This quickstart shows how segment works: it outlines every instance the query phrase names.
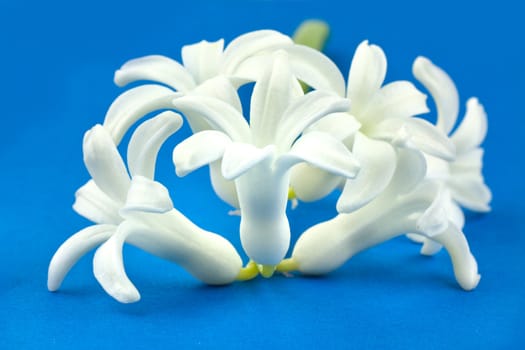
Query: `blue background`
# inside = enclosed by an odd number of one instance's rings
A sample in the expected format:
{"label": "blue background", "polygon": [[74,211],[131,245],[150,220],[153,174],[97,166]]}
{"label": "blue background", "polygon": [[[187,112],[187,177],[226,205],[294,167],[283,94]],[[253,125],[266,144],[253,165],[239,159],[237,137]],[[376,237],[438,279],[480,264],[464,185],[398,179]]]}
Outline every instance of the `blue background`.
{"label": "blue background", "polygon": [[[524,92],[524,50],[522,10],[512,1],[499,1],[487,6],[478,2],[442,1],[429,3],[394,1],[382,4],[375,2],[289,1],[163,2],[30,2],[0,2],[1,125],[0,130],[0,349],[159,347],[232,348],[423,348],[427,349],[524,348],[525,290],[523,203]],[[289,34],[306,18],[322,18],[330,23],[333,32],[326,51],[346,74],[355,46],[365,38],[383,47],[389,59],[388,81],[411,78],[410,66],[416,55],[425,55],[447,70],[457,84],[463,104],[469,96],[479,96],[489,115],[489,133],[485,145],[485,177],[494,194],[493,211],[485,216],[472,216],[465,229],[483,277],[476,291],[465,293],[456,285],[447,253],[430,258],[419,256],[417,247],[401,237],[356,256],[339,270],[323,278],[287,278],[280,276],[217,288],[203,286],[180,268],[127,246],[125,250],[126,269],[143,296],[140,303],[123,306],[106,295],[91,274],[91,253],[71,271],[58,294],[46,290],[47,265],[54,251],[66,238],[89,223],[71,210],[74,191],[89,178],[82,163],[81,144],[83,132],[102,119],[111,101],[123,91],[112,84],[113,71],[128,59],[154,53],[179,58],[182,45],[202,40],[231,39],[247,31],[269,27]],[[205,170],[181,179],[175,177],[170,160],[171,147],[189,133],[184,128],[161,151],[157,177],[168,184],[176,206],[199,225],[227,235],[237,245],[238,218],[225,215],[229,208],[218,200],[211,191]],[[294,236],[313,223],[333,216],[334,197],[289,212]]]}

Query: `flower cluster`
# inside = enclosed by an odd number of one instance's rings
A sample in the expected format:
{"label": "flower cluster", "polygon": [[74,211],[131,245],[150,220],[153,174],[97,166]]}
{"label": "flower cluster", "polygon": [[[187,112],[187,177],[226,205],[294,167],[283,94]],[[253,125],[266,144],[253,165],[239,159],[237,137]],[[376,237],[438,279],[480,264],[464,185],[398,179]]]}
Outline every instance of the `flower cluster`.
{"label": "flower cluster", "polygon": [[[182,63],[163,56],[146,56],[126,62],[115,74],[115,83],[120,86],[142,81],[151,82],[133,87],[117,97],[108,110],[103,122],[86,132],[83,142],[84,163],[92,178],[76,192],[75,211],[95,223],[73,235],[61,245],[51,260],[48,276],[48,290],[56,291],[73,265],[88,251],[97,248],[93,261],[94,275],[105,291],[120,302],[136,302],[141,296],[126,274],[121,251],[125,242],[182,266],[200,281],[210,284],[224,284],[282,272],[299,271],[305,274],[324,274],[336,269],[358,252],[399,235],[405,235],[422,244],[422,254],[435,254],[443,247],[449,252],[458,284],[467,291],[475,288],[479,281],[478,267],[463,232],[465,218],[461,207],[480,212],[488,212],[491,195],[481,174],[483,149],[479,147],[485,137],[487,124],[484,109],[474,97],[468,100],[466,113],[460,125],[455,128],[459,107],[459,100],[455,85],[446,73],[424,57],[418,57],[413,64],[413,74],[435,100],[437,116],[435,124],[417,116],[427,113],[426,95],[408,81],[396,81],[384,84],[387,62],[382,48],[364,41],[356,48],[346,83],[338,67],[319,50],[294,42],[291,38],[273,30],[262,30],[241,35],[224,48],[224,40],[213,42],[205,41],[182,47]],[[245,268],[236,249],[224,237],[198,227],[174,207],[168,191],[154,176],[157,155],[162,144],[182,126],[184,116],[194,133],[173,148],[173,161],[178,177],[208,164],[211,183],[216,195],[236,209],[240,216],[239,232],[243,250],[250,259]],[[290,227],[286,213],[288,202],[319,200],[335,190],[340,190],[336,217],[307,229],[293,246],[291,257],[285,257],[291,246]],[[237,90],[246,83],[254,83],[248,111],[244,111]],[[125,134],[140,120],[128,143],[126,162],[117,148]],[[156,112],[157,116],[141,121]]]}

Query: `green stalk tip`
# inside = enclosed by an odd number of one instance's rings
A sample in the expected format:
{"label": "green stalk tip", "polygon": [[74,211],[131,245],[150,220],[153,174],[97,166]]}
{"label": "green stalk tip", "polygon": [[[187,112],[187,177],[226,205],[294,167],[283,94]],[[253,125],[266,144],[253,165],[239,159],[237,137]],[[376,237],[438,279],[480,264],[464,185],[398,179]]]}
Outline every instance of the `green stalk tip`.
{"label": "green stalk tip", "polygon": [[299,26],[296,30],[293,36],[293,39],[296,44],[304,45],[320,51],[324,48],[330,32],[328,24],[326,22],[319,20],[304,20]]}

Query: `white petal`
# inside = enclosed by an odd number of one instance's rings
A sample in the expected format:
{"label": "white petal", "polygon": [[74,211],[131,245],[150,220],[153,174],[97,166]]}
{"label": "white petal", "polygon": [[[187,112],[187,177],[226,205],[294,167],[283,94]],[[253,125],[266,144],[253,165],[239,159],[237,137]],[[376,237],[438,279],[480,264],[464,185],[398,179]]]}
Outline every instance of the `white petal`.
{"label": "white petal", "polygon": [[285,49],[288,54],[293,72],[296,77],[317,90],[324,90],[332,92],[343,98],[345,95],[345,83],[344,78],[336,65],[326,56],[319,51],[303,45],[293,45]]}
{"label": "white petal", "polygon": [[357,121],[355,117],[345,112],[340,113],[333,113],[328,115],[317,122],[308,129],[311,130],[326,132],[328,133],[337,139],[343,141],[353,135],[361,128],[361,124]]}
{"label": "white petal", "polygon": [[456,146],[458,153],[463,153],[479,146],[484,141],[487,131],[487,117],[483,107],[476,98],[470,98],[467,102],[467,111],[460,125],[451,137],[452,140]]}
{"label": "white petal", "polygon": [[49,265],[47,286],[50,291],[56,291],[60,286],[64,278],[77,261],[88,252],[109,239],[116,229],[115,225],[92,225],[78,232],[65,241],[58,249],[53,256]]}
{"label": "white petal", "polygon": [[373,127],[373,125],[385,119],[396,118],[406,118],[421,114],[428,112],[428,108],[426,104],[426,95],[422,93],[411,83],[407,81],[396,81],[386,85],[376,93],[364,109],[360,112],[356,112],[354,108],[354,102],[352,99],[352,113],[363,123],[369,127]]}
{"label": "white petal", "polygon": [[420,251],[421,255],[432,256],[436,254],[440,251],[441,251],[443,247],[444,246],[439,243],[436,242],[430,238],[428,238],[424,237],[424,241]]}
{"label": "white petal", "polygon": [[445,189],[438,192],[436,197],[430,206],[418,219],[416,225],[418,232],[421,232],[430,237],[434,236],[446,230],[449,224],[447,207],[450,200],[450,194]]}
{"label": "white petal", "polygon": [[455,159],[450,165],[451,173],[456,174],[461,174],[467,172],[474,172],[481,173],[483,165],[483,158],[484,150],[478,147],[464,153],[458,154]]}
{"label": "white petal", "polygon": [[[237,91],[230,80],[224,76],[218,76],[207,80],[191,91],[188,95],[211,97],[214,97],[225,102],[236,109],[242,115],[242,106]],[[211,126],[203,116],[197,113],[193,113],[189,111],[185,111],[186,118],[190,126],[193,133],[196,133],[203,130],[211,129]]]}
{"label": "white petal", "polygon": [[446,206],[447,214],[450,222],[452,222],[455,226],[461,230],[462,230],[465,224],[465,216],[462,210],[459,206],[453,199],[452,196]]}
{"label": "white petal", "polygon": [[396,194],[402,194],[412,190],[425,178],[426,170],[426,162],[421,152],[406,148],[396,148],[397,156],[397,160],[396,169],[389,186],[388,189]]}
{"label": "white petal", "polygon": [[135,176],[132,180],[125,205],[121,210],[121,212],[127,212],[124,215],[130,212],[136,211],[156,213],[164,213],[173,209],[173,204],[169,195],[168,189],[158,182],[142,176]]}
{"label": "white petal", "polygon": [[289,149],[298,136],[307,128],[324,117],[330,114],[340,112],[346,112],[349,108],[349,100],[338,97],[332,94],[320,91],[313,91],[295,100],[287,109],[284,113],[283,119],[277,129],[275,140],[281,150],[285,152]]}
{"label": "white petal", "polygon": [[275,147],[272,145],[262,148],[258,148],[250,144],[240,143],[230,143],[227,147],[222,160],[222,173],[225,178],[229,180],[232,180],[240,176],[261,162],[268,159],[274,155]]}
{"label": "white petal", "polygon": [[224,52],[223,59],[222,72],[227,75],[235,76],[237,69],[241,63],[250,57],[258,54],[269,53],[293,44],[292,39],[278,32],[271,30],[260,30],[247,33],[236,38],[227,46]]}
{"label": "white petal", "polygon": [[368,104],[370,100],[380,88],[386,75],[387,63],[385,55],[383,51],[379,46],[373,45],[369,45],[366,39],[357,48],[354,55],[349,72],[347,92],[347,96],[352,102],[352,108],[353,112],[358,113]]}
{"label": "white petal", "polygon": [[473,290],[479,284],[480,277],[476,260],[471,252],[467,241],[463,232],[454,225],[450,224],[446,231],[433,237],[433,239],[444,246],[447,250],[452,261],[455,276],[457,281],[464,290]]}
{"label": "white petal", "polygon": [[119,86],[123,86],[129,83],[141,80],[145,80],[157,82],[167,85],[178,91],[185,93],[195,87],[195,81],[189,72],[179,63],[167,57],[156,55],[151,55],[127,61],[121,68],[115,72],[114,81]]}
{"label": "white petal", "polygon": [[300,163],[292,167],[290,177],[290,185],[294,192],[296,197],[302,201],[309,202],[318,200],[326,196],[336,189],[340,183],[342,178],[317,167],[311,165],[307,163]]}
{"label": "white petal", "polygon": [[347,180],[342,193],[337,203],[337,208],[338,212],[351,212],[365,205],[372,200],[382,192],[390,182],[396,168],[396,154],[392,146],[386,142],[373,140],[360,133],[356,134],[352,152],[359,161],[361,165],[361,169],[356,178]]}
{"label": "white petal", "polygon": [[[449,222],[454,225],[461,230],[465,223],[465,218],[462,210],[448,194],[447,202],[444,205]],[[437,254],[441,250],[443,246],[439,243],[430,238],[422,236],[417,236],[422,238],[423,245],[420,252],[423,255],[431,256]]]}
{"label": "white petal", "polygon": [[451,175],[450,166],[451,162],[426,154],[424,154],[425,159],[427,164],[427,171],[426,178],[429,179],[441,181],[446,181]]}
{"label": "white petal", "polygon": [[491,190],[484,184],[482,176],[480,175],[467,174],[469,175],[457,176],[453,177],[447,182],[452,192],[453,197],[461,206],[474,211],[481,212],[487,212],[491,210],[489,204],[492,198]]}
{"label": "white petal", "polygon": [[116,202],[105,194],[102,190],[100,190],[93,180],[89,180],[88,182],[77,190],[75,194],[75,201],[73,205],[73,209],[82,216],[98,224],[119,224],[122,220],[118,212],[120,208],[121,204]]}
{"label": "white petal", "polygon": [[239,202],[236,189],[235,182],[230,180],[225,179],[222,173],[222,160],[220,159],[210,163],[210,178],[213,189],[219,198],[234,208],[239,208]]}
{"label": "white petal", "polygon": [[175,165],[177,175],[181,177],[207,164],[214,162],[222,157],[228,144],[232,142],[228,136],[222,132],[213,130],[206,130],[197,133],[184,140],[175,147],[173,151],[173,161]]}
{"label": "white petal", "polygon": [[256,83],[251,97],[250,110],[250,128],[252,132],[253,142],[256,147],[263,147],[272,143],[278,126],[283,114],[287,107],[294,99],[302,94],[301,88],[296,78],[292,75],[287,55],[284,51],[278,51],[273,56],[273,60],[271,64],[267,66],[259,80]]}
{"label": "white petal", "polygon": [[185,67],[193,76],[196,83],[200,84],[210,78],[211,78],[219,73],[219,69],[221,62],[224,45],[224,39],[213,42],[209,42],[204,40],[198,43],[191,45],[187,45],[182,48],[182,60]]}
{"label": "white petal", "polygon": [[359,171],[359,163],[343,143],[330,135],[319,131],[313,131],[302,135],[293,145],[290,151],[279,158],[276,164],[276,171],[284,172],[299,162],[305,162],[331,173],[348,178],[354,178]]}
{"label": "white petal", "polygon": [[448,135],[454,126],[456,122],[459,110],[459,96],[456,87],[454,83],[447,73],[437,66],[432,63],[429,59],[420,56],[415,60],[412,68],[414,76],[421,82],[430,93],[435,101],[438,114],[436,126],[444,133]]}
{"label": "white petal", "polygon": [[406,236],[408,238],[413,242],[416,243],[424,243],[426,239],[426,237],[422,235],[414,233],[407,233]]}
{"label": "white petal", "polygon": [[102,125],[96,125],[84,135],[83,146],[84,162],[96,185],[113,200],[119,202],[124,202],[130,185],[130,179],[123,161],[108,131]]}
{"label": "white petal", "polygon": [[219,99],[227,103],[236,109],[240,113],[242,114],[242,105],[238,94],[236,89],[228,78],[224,76],[218,76],[207,80],[189,93],[192,95],[197,95],[201,96],[214,97]]}
{"label": "white petal", "polygon": [[236,108],[217,98],[201,96],[186,96],[173,100],[173,106],[184,113],[187,117],[197,115],[211,125],[215,129],[223,132],[236,141],[245,142],[249,142],[251,138],[250,129],[246,121]]}
{"label": "white petal", "polygon": [[134,123],[147,114],[154,111],[162,109],[172,109],[172,99],[179,95],[166,87],[158,85],[143,85],[129,90],[117,97],[110,107],[105,116],[104,125],[111,134],[117,146],[126,132]]}
{"label": "white petal", "polygon": [[128,166],[130,173],[133,177],[138,175],[153,179],[154,177],[157,155],[163,143],[182,126],[183,121],[180,115],[170,111],[166,111],[153,118],[146,121],[139,125],[133,134],[129,142],[127,156]]}
{"label": "white petal", "polygon": [[401,147],[407,147],[416,149],[437,157],[447,160],[453,160],[455,156],[455,147],[451,140],[432,124],[425,120],[418,118],[395,118],[385,120],[378,125],[368,136],[392,142]]}
{"label": "white petal", "polygon": [[131,303],[140,300],[140,295],[137,289],[129,279],[125,271],[123,260],[122,251],[127,232],[121,230],[124,224],[121,224],[114,235],[107,241],[103,245],[98,248],[94,256],[93,263],[93,269],[96,279],[107,293],[121,303]]}

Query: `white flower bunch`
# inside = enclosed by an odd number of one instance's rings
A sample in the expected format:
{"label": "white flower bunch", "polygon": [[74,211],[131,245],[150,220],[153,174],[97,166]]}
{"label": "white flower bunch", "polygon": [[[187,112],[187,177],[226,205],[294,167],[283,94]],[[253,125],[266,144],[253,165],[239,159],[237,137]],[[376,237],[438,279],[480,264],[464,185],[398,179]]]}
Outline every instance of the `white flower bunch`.
{"label": "white flower bunch", "polygon": [[[273,30],[262,30],[241,35],[224,48],[224,40],[194,44],[182,47],[182,63],[163,56],[147,56],[126,62],[115,74],[115,83],[120,86],[142,81],[151,82],[133,87],[116,98],[102,122],[86,132],[83,143],[84,162],[92,179],[78,190],[73,209],[96,224],[77,232],[62,244],[51,260],[48,276],[48,290],[57,291],[68,272],[83,255],[96,248],[93,263],[94,275],[106,292],[120,302],[136,302],[141,296],[126,274],[122,254],[123,243],[128,243],[181,266],[206,284],[223,284],[251,279],[259,275],[270,277],[277,271],[285,273],[296,271],[306,274],[324,274],[336,269],[360,251],[399,235],[405,235],[422,244],[422,254],[435,254],[444,246],[450,255],[458,283],[465,291],[475,288],[479,281],[478,267],[463,232],[465,218],[461,207],[480,212],[488,212],[491,194],[482,177],[482,144],[487,130],[486,114],[476,98],[470,98],[462,123],[454,130],[459,108],[459,100],[455,85],[445,72],[424,57],[416,58],[413,67],[415,78],[429,91],[437,107],[436,124],[417,116],[428,113],[425,94],[408,81],[384,83],[387,61],[382,49],[365,41],[358,46],[353,58],[347,82],[335,64],[317,49],[294,42],[291,38]],[[174,147],[173,160],[177,176],[185,176],[197,168],[209,165],[210,180],[215,193],[239,212],[242,249],[251,260],[244,267],[236,249],[223,237],[199,227],[174,208],[167,188],[153,178],[159,149],[182,125],[184,117],[194,133]],[[291,257],[285,257],[292,245],[287,212],[288,201],[318,201],[335,190],[340,190],[336,217],[307,229],[293,246]],[[140,123],[130,138],[125,163],[117,147],[130,128],[152,112],[161,113]],[[239,86],[254,82],[248,111],[244,111],[238,94]]]}

